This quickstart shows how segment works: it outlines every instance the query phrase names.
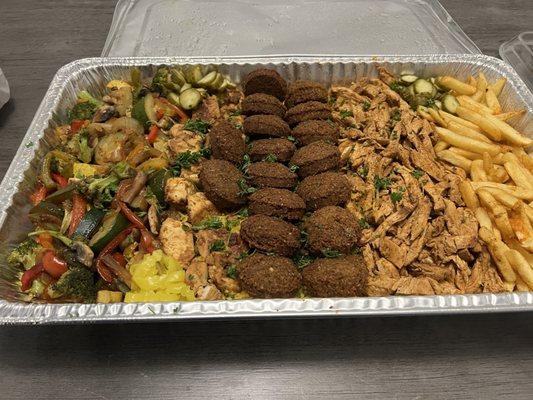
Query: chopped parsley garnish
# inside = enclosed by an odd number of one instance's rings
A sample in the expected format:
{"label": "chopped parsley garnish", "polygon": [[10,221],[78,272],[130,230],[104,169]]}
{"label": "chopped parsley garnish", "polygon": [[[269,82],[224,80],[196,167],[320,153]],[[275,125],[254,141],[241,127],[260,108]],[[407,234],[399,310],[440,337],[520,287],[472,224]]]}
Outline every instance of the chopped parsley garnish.
{"label": "chopped parsley garnish", "polygon": [[399,82],[395,81],[396,82],[392,82],[389,86],[393,91],[399,92],[403,91],[403,84],[402,86]]}
{"label": "chopped parsley garnish", "polygon": [[235,227],[238,225],[239,225],[240,221],[237,219],[227,219],[226,221],[225,228],[230,231]]}
{"label": "chopped parsley garnish", "polygon": [[231,265],[227,268],[226,273],[226,274],[229,278],[233,279],[236,279],[237,277],[237,270],[235,265]]}
{"label": "chopped parsley garnish", "polygon": [[244,260],[246,258],[251,255],[255,253],[255,249],[250,252],[252,253],[248,252],[242,252],[237,256],[237,260],[240,261]]}
{"label": "chopped parsley garnish", "polygon": [[358,220],[359,226],[363,229],[367,229],[371,227],[366,218],[363,217]]}
{"label": "chopped parsley garnish", "polygon": [[391,116],[391,120],[394,121],[400,121],[401,117],[401,111],[397,108],[396,108],[392,111]]}
{"label": "chopped parsley garnish", "polygon": [[298,141],[294,136],[290,135],[288,137],[287,135],[287,140],[288,140],[294,143],[297,143]]}
{"label": "chopped parsley garnish", "polygon": [[428,98],[425,103],[426,108],[427,107],[431,107],[431,108],[436,106],[435,99],[431,98]]}
{"label": "chopped parsley garnish", "polygon": [[218,217],[211,217],[202,221],[198,224],[192,226],[192,229],[196,231],[207,229],[218,229],[223,227],[223,223],[222,220]]}
{"label": "chopped parsley garnish", "polygon": [[243,157],[243,161],[241,165],[241,170],[245,173],[246,173],[248,168],[251,163],[251,160],[248,154],[245,154]]}
{"label": "chopped parsley garnish", "polygon": [[310,255],[300,253],[293,257],[293,260],[296,265],[299,269],[302,269],[311,264],[315,259],[316,258]]}
{"label": "chopped parsley garnish", "polygon": [[398,134],[396,132],[392,132],[390,135],[390,139],[393,140],[399,139],[398,138]]}
{"label": "chopped parsley garnish", "polygon": [[240,116],[242,113],[243,112],[239,109],[233,111],[228,115],[233,116]]}
{"label": "chopped parsley garnish", "polygon": [[208,122],[200,119],[191,119],[186,122],[186,124],[185,122],[184,129],[189,131],[198,132],[205,135],[211,126],[212,125]]}
{"label": "chopped parsley garnish", "polygon": [[391,185],[391,180],[388,178],[382,178],[378,176],[375,176],[374,182],[374,186],[377,191],[384,190],[388,189]]}
{"label": "chopped parsley garnish", "polygon": [[289,170],[294,173],[296,173],[298,171],[299,167],[298,165],[292,164],[291,166],[290,164]]}
{"label": "chopped parsley garnish", "polygon": [[238,182],[239,191],[238,194],[240,196],[244,196],[248,194],[251,194],[257,191],[257,189],[253,187],[248,186],[248,185],[245,179],[243,178],[241,178]]}
{"label": "chopped parsley garnish", "polygon": [[173,164],[171,168],[172,173],[176,176],[180,175],[182,169],[188,169],[194,164],[198,163],[202,157],[208,158],[211,152],[209,148],[202,148],[201,150],[194,152],[188,151],[181,153],[177,155]]}
{"label": "chopped parsley garnish", "polygon": [[211,244],[209,248],[209,251],[223,251],[226,249],[226,245],[224,241],[220,239],[219,239],[217,240],[216,240],[212,243]]}
{"label": "chopped parsley garnish", "polygon": [[235,213],[236,216],[243,218],[245,218],[249,216],[249,212],[248,208],[244,207]]}
{"label": "chopped parsley garnish", "polygon": [[367,177],[368,173],[368,167],[364,165],[362,166],[360,166],[356,171],[356,172],[360,177],[365,178]]}
{"label": "chopped parsley garnish", "polygon": [[339,252],[339,251],[327,248],[326,249],[322,249],[322,255],[327,258],[337,258],[341,256],[343,254]]}
{"label": "chopped parsley garnish", "polygon": [[273,163],[277,161],[277,157],[273,154],[268,154],[263,160],[263,161]]}
{"label": "chopped parsley garnish", "polygon": [[419,179],[424,175],[424,172],[418,169],[414,169],[411,173],[415,179],[416,177],[417,181]]}
{"label": "chopped parsley garnish", "polygon": [[339,113],[341,118],[353,117],[353,112],[349,110],[340,110],[340,112]]}
{"label": "chopped parsley garnish", "polygon": [[235,127],[236,128],[240,130],[244,129],[243,128],[243,125],[239,123],[238,123],[234,125]]}
{"label": "chopped parsley garnish", "polygon": [[370,109],[371,105],[372,104],[368,101],[364,101],[362,105],[362,107],[364,111],[368,111]]}
{"label": "chopped parsley garnish", "polygon": [[308,234],[307,232],[302,230],[301,232],[300,230],[300,243],[303,247],[304,246],[307,244],[308,238]]}
{"label": "chopped parsley garnish", "polygon": [[396,192],[391,192],[390,195],[391,199],[393,203],[396,203],[402,200],[403,196],[404,191],[405,193],[405,188],[401,187],[403,188],[398,189],[400,190]]}

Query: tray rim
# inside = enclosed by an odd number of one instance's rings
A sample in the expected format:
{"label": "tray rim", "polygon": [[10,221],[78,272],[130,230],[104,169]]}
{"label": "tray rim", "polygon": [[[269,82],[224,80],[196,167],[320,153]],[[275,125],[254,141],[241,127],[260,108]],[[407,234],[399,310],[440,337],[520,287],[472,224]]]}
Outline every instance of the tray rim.
{"label": "tray rim", "polygon": [[[420,296],[398,296],[351,298],[299,299],[268,299],[151,303],[84,304],[70,303],[52,304],[13,302],[0,299],[0,324],[35,324],[154,321],[206,319],[358,316],[449,314],[533,311],[533,292],[511,293]],[[0,224],[3,224],[22,175],[33,158],[35,150],[24,145],[28,140],[36,140],[40,138],[60,98],[59,94],[68,82],[86,69],[119,64],[123,66],[173,64],[235,64],[338,63],[431,63],[460,62],[472,64],[488,64],[497,72],[507,77],[509,83],[527,108],[529,113],[533,113],[533,95],[512,68],[499,59],[484,55],[438,55],[383,55],[377,56],[345,55],[331,56],[303,55],[208,57],[128,57],[86,58],[73,61],[60,68],[54,77],[0,185],[0,196],[8,201],[0,203]]]}

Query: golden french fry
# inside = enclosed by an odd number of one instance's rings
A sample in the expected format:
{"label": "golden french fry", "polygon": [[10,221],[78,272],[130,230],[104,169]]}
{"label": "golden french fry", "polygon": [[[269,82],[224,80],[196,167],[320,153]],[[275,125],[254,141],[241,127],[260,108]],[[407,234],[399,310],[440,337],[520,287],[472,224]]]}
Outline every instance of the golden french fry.
{"label": "golden french fry", "polygon": [[467,79],[466,83],[474,87],[477,87],[477,81],[475,77],[473,76],[469,76]]}
{"label": "golden french fry", "polygon": [[472,182],[472,187],[476,190],[483,188],[496,188],[504,191],[522,200],[531,201],[533,200],[533,190],[530,190],[511,185],[487,181],[485,182]]}
{"label": "golden french fry", "polygon": [[499,128],[492,122],[483,116],[465,107],[459,106],[457,109],[457,113],[460,117],[465,119],[477,125],[492,139],[496,141],[500,141],[502,137],[502,133],[501,133]]}
{"label": "golden french fry", "polygon": [[524,136],[508,124],[501,120],[488,113],[484,113],[482,116],[488,121],[499,129],[502,137],[511,143],[522,147],[526,147],[530,146],[533,142],[532,140]]}
{"label": "golden french fry", "polygon": [[524,167],[531,172],[533,172],[533,158],[529,155],[527,154],[523,148],[514,148],[512,152],[522,165]]}
{"label": "golden french fry", "polygon": [[445,128],[435,127],[440,139],[456,147],[475,152],[482,154],[486,152],[492,155],[497,155],[500,151],[499,145],[487,143],[467,137],[462,136]]}
{"label": "golden french fry", "polygon": [[491,88],[487,88],[485,95],[485,100],[487,104],[487,106],[491,109],[492,113],[493,114],[497,114],[501,113],[501,106],[497,97],[494,92]]}
{"label": "golden french fry", "polygon": [[437,156],[441,159],[446,161],[451,164],[459,167],[463,169],[469,173],[472,161],[455,153],[451,152],[448,150],[444,150],[437,153]]}
{"label": "golden french fry", "polygon": [[486,143],[493,143],[490,139],[483,134],[470,128],[460,124],[454,121],[449,121],[447,128],[452,131],[463,136],[469,137],[473,139],[482,141]]}
{"label": "golden french fry", "polygon": [[[492,222],[489,215],[485,209],[481,207],[478,207],[474,212],[480,226],[490,230],[491,231],[493,231],[493,227]],[[477,202],[477,198],[476,196],[476,200]]]}
{"label": "golden french fry", "polygon": [[510,249],[504,253],[509,262],[516,272],[518,274],[531,290],[533,290],[533,270],[525,258],[516,250]]}
{"label": "golden french fry", "polygon": [[528,286],[527,285],[522,279],[521,277],[517,275],[516,284],[516,291],[519,292],[528,292],[529,290]]}
{"label": "golden french fry", "polygon": [[509,220],[512,228],[517,238],[521,245],[529,251],[533,250],[533,228],[525,210],[525,206],[523,203],[519,203],[519,205],[510,213]]}
{"label": "golden french fry", "polygon": [[490,179],[490,180],[494,180],[494,176],[496,172],[492,158],[487,152],[484,152],[482,156],[483,162],[483,167],[487,175]]}
{"label": "golden french fry", "polygon": [[533,224],[533,207],[531,205],[525,204],[525,212],[531,223]]}
{"label": "golden french fry", "polygon": [[[471,160],[475,160],[482,159],[482,155],[478,153],[473,152],[456,147],[449,147],[448,150],[459,155]],[[436,144],[441,143],[440,141]],[[445,143],[445,142],[441,142],[443,143]]]}
{"label": "golden french fry", "polygon": [[508,246],[513,249],[518,251],[528,262],[533,269],[533,254],[524,249],[521,245],[517,240],[513,240],[509,241]]}
{"label": "golden french fry", "polygon": [[435,144],[434,149],[435,153],[437,153],[443,150],[445,150],[451,146],[447,143],[443,141],[439,141]]}
{"label": "golden french fry", "polygon": [[428,108],[428,112],[435,122],[441,126],[445,127],[446,129],[447,125],[447,124],[443,118],[442,118],[437,110],[433,108]]}
{"label": "golden french fry", "polygon": [[473,211],[477,210],[480,206],[477,196],[470,183],[466,180],[459,182],[458,188],[461,193],[463,200],[465,204],[469,209]]}
{"label": "golden french fry", "polygon": [[497,228],[499,229],[504,239],[511,239],[515,237],[514,233],[512,229],[506,209],[501,205],[497,202],[490,192],[486,190],[481,189],[476,191],[478,195],[481,204],[486,208],[490,210]]}
{"label": "golden french fry", "polygon": [[442,76],[436,79],[439,85],[448,89],[453,90],[459,94],[466,95],[473,95],[476,91],[476,87],[470,85],[450,76]]}
{"label": "golden french fry", "polygon": [[492,257],[505,281],[510,282],[516,282],[516,275],[511,265],[507,259],[506,254],[508,248],[503,242],[499,241],[489,229],[482,227],[479,230],[479,236],[486,244]]}
{"label": "golden french fry", "polygon": [[421,117],[431,122],[435,123],[435,121],[428,112],[425,111],[421,109],[418,109],[417,112]]}
{"label": "golden french fry", "polygon": [[489,85],[488,88],[492,89],[496,96],[499,96],[501,93],[506,83],[507,79],[504,77],[502,77],[492,84]]}
{"label": "golden french fry", "polygon": [[472,95],[472,99],[480,103],[483,99],[488,85],[488,83],[485,76],[481,71],[478,75],[478,77],[476,87],[476,92]]}
{"label": "golden french fry", "polygon": [[487,113],[492,113],[492,110],[488,107],[474,100],[470,97],[466,96],[458,96],[457,99],[460,105],[473,111],[480,114]]}
{"label": "golden french fry", "polygon": [[490,192],[494,197],[494,198],[506,207],[510,209],[512,209],[518,205],[521,201],[521,200],[514,196],[500,189],[494,188],[484,188],[484,190],[486,190]]}
{"label": "golden french fry", "polygon": [[506,171],[505,168],[499,165],[495,165],[495,172],[493,177],[492,177],[494,182],[500,183],[504,183],[508,181],[509,180],[509,176]]}
{"label": "golden french fry", "polygon": [[483,161],[481,160],[475,160],[471,162],[470,170],[470,174],[472,181],[476,182],[477,181],[488,181],[489,179],[483,167]]}
{"label": "golden french fry", "polygon": [[526,111],[525,109],[520,109],[522,110],[511,111],[503,113],[496,114],[495,117],[503,121],[506,121],[513,118],[523,115]]}
{"label": "golden french fry", "polygon": [[517,186],[527,189],[533,189],[533,180],[529,179],[529,174],[524,173],[522,169],[519,164],[514,161],[508,161],[504,163],[505,169],[511,178]]}
{"label": "golden french fry", "polygon": [[457,123],[467,127],[480,133],[482,132],[481,128],[480,128],[475,124],[471,122],[461,118],[442,110],[439,110],[439,113],[448,124],[451,120]]}

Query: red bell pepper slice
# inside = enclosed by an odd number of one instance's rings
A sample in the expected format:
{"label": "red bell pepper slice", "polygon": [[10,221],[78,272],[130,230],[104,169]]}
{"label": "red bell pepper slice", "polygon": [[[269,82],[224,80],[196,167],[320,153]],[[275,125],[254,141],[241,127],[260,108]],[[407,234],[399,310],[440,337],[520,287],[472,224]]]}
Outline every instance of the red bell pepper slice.
{"label": "red bell pepper slice", "polygon": [[147,139],[148,143],[153,144],[157,138],[159,131],[159,127],[156,125],[152,125],[149,132],[147,136]]}
{"label": "red bell pepper slice", "polygon": [[66,187],[68,184],[68,179],[62,176],[61,174],[57,173],[52,173],[51,175],[53,180],[55,181],[60,188]]}
{"label": "red bell pepper slice", "polygon": [[131,225],[125,229],[121,232],[106,245],[102,250],[98,256],[96,260],[96,264],[97,272],[99,273],[103,280],[109,283],[113,282],[113,275],[112,273],[102,260],[102,257],[106,255],[111,253],[115,248],[119,246],[122,241],[130,234],[134,227],[135,226]]}
{"label": "red bell pepper slice", "polygon": [[21,291],[25,291],[31,288],[33,282],[43,271],[44,273],[44,268],[43,263],[38,263],[28,270],[26,270],[23,274],[21,278]]}
{"label": "red bell pepper slice", "polygon": [[47,190],[45,186],[41,184],[39,184],[35,191],[30,195],[30,200],[33,205],[37,205],[38,204],[46,198],[47,194]]}
{"label": "red bell pepper slice", "polygon": [[86,212],[87,204],[86,200],[82,195],[75,193],[73,196],[73,202],[71,218],[70,224],[67,232],[69,236],[73,235]]}
{"label": "red bell pepper slice", "polygon": [[146,228],[142,220],[122,201],[118,201],[118,203],[122,212],[127,219],[134,225],[141,230],[146,230]]}
{"label": "red bell pepper slice", "polygon": [[72,135],[78,132],[87,122],[87,120],[73,120],[70,125]]}
{"label": "red bell pepper slice", "polygon": [[67,263],[56,256],[53,251],[48,251],[44,253],[42,259],[42,263],[45,271],[54,278],[58,278],[62,276],[68,270]]}

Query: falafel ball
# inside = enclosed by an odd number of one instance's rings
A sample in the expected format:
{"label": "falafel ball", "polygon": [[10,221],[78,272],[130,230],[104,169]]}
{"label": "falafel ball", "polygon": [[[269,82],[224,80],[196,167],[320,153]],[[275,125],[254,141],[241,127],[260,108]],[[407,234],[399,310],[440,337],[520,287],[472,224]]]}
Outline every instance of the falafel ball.
{"label": "falafel ball", "polygon": [[306,80],[297,80],[289,85],[287,90],[286,101],[285,101],[288,107],[292,107],[299,104],[311,101],[327,102],[328,94],[326,88],[319,83]]}
{"label": "falafel ball", "polygon": [[242,163],[246,150],[246,146],[241,131],[232,124],[223,120],[214,125],[208,135],[208,139],[211,150],[212,158],[219,159],[225,160],[237,165]]}
{"label": "falafel ball", "polygon": [[248,116],[261,114],[268,115],[276,115],[283,119],[286,109],[285,105],[279,100],[275,97],[267,94],[261,93],[255,93],[251,95],[246,97],[245,97],[241,104],[242,115],[243,114]]}
{"label": "falafel ball", "polygon": [[249,146],[249,155],[251,160],[255,162],[264,160],[267,156],[274,156],[278,162],[284,163],[290,160],[296,149],[296,147],[294,143],[287,139],[281,138],[274,138],[270,139],[262,139],[251,142]]}
{"label": "falafel ball", "polygon": [[289,220],[298,220],[305,214],[305,202],[299,195],[287,189],[269,188],[265,188],[257,191],[249,197],[249,210],[250,214],[262,214]]}
{"label": "falafel ball", "polygon": [[284,78],[279,73],[274,70],[268,69],[256,69],[248,74],[243,80],[242,85],[244,94],[247,96],[257,93],[264,93],[275,97],[282,101],[285,99],[287,84]]}
{"label": "falafel ball", "polygon": [[264,215],[252,215],[241,223],[240,232],[241,238],[247,243],[249,247],[265,252],[271,252],[278,255],[290,257],[299,249],[300,245],[299,238],[300,234],[297,227],[285,221]]}
{"label": "falafel ball", "polygon": [[361,235],[361,230],[357,218],[350,212],[344,208],[336,206],[327,206],[317,210],[307,219],[303,225],[304,230],[307,232],[307,246],[312,253],[320,255],[326,250],[334,250],[343,253],[350,253],[357,244]]}
{"label": "falafel ball", "polygon": [[202,162],[199,177],[200,184],[207,198],[215,205],[217,209],[224,210],[229,210],[239,208],[246,203],[246,198],[240,195],[239,181],[244,181],[244,176],[234,165],[227,161],[212,159]]}
{"label": "falafel ball", "polygon": [[326,171],[338,168],[340,161],[340,154],[337,147],[323,141],[317,141],[307,145],[297,150],[294,154],[289,163],[298,167],[297,172],[301,179],[311,175],[315,175]]}
{"label": "falafel ball", "polygon": [[274,115],[253,115],[248,117],[244,120],[243,127],[245,134],[249,136],[270,137],[286,137],[292,134],[290,128],[286,122],[278,116]]}
{"label": "falafel ball", "polygon": [[312,211],[328,206],[343,206],[349,201],[351,193],[351,186],[346,176],[340,173],[332,172],[327,172],[316,175],[310,176],[304,179],[299,185],[296,192],[306,203],[307,210]]}
{"label": "falafel ball", "polygon": [[328,258],[318,259],[305,268],[302,273],[303,285],[307,293],[314,297],[342,297],[365,296],[368,276],[368,271],[362,257],[358,255],[352,255],[336,258]]}
{"label": "falafel ball", "polygon": [[286,113],[285,118],[288,124],[292,126],[296,125],[304,121],[311,120],[325,120],[331,117],[331,111],[328,105],[320,102],[314,101],[311,101],[299,104],[289,109]]}
{"label": "falafel ball", "polygon": [[266,187],[291,189],[295,186],[298,180],[298,176],[282,163],[261,161],[263,162],[259,162],[250,164],[247,170],[247,174],[249,178],[249,181],[253,186],[261,188]]}
{"label": "falafel ball", "polygon": [[322,141],[336,145],[340,134],[338,126],[331,121],[317,120],[308,120],[310,121],[305,121],[299,124],[293,129],[292,134],[298,141],[300,145],[304,146],[317,141]]}
{"label": "falafel ball", "polygon": [[299,289],[301,282],[301,276],[297,268],[290,258],[275,256],[271,256],[259,253],[254,253],[237,264],[238,279],[243,289],[252,296],[262,298],[282,298],[291,297]]}

